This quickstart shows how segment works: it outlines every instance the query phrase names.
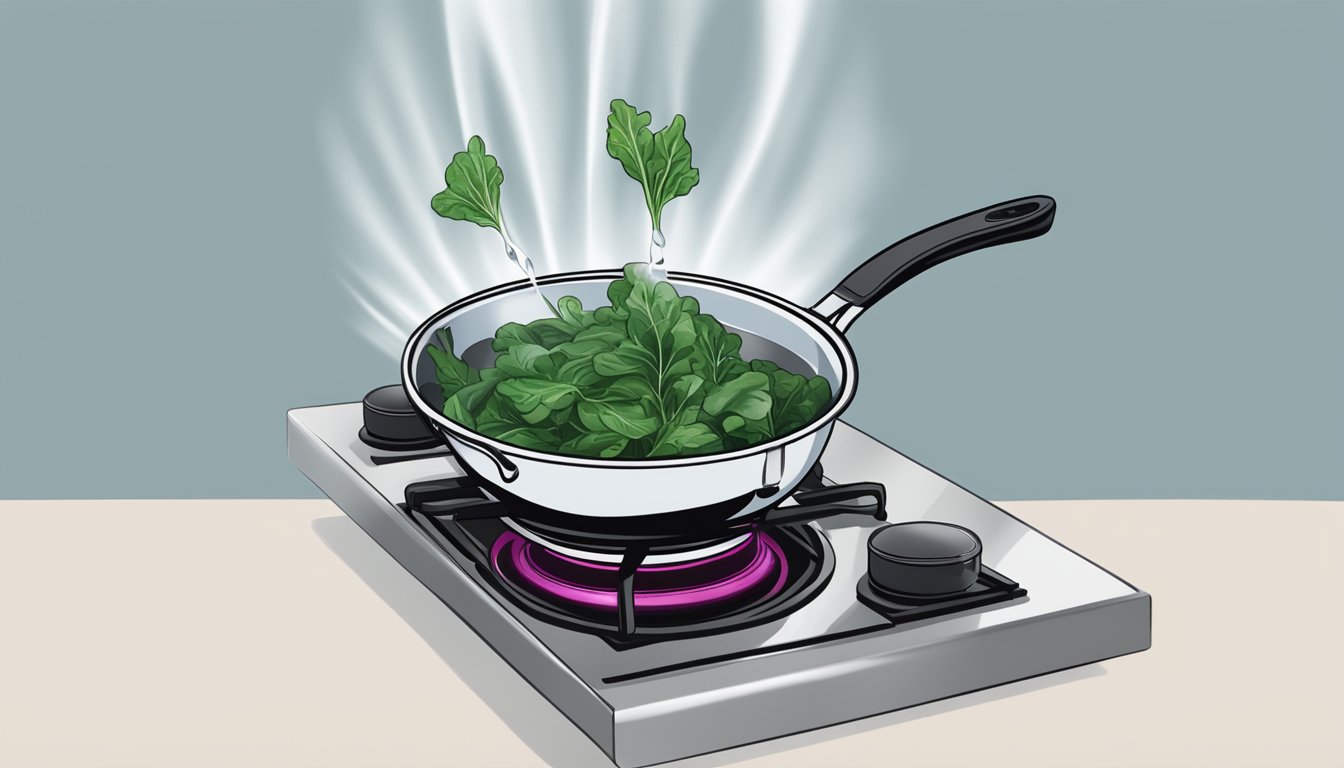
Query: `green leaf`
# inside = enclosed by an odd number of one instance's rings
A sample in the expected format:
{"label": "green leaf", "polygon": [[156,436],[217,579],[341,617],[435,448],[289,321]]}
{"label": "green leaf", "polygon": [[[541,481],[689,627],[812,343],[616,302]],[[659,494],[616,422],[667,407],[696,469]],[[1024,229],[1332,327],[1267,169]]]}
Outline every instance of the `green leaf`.
{"label": "green leaf", "polygon": [[734,414],[724,418],[720,426],[725,446],[731,450],[755,445],[772,439],[775,435],[769,421],[769,417],[758,419],[746,419],[738,415]]}
{"label": "green leaf", "polygon": [[595,311],[595,319],[600,323],[609,324],[626,319],[629,315],[628,302],[630,296],[634,289],[635,281],[637,277],[637,264],[627,264],[624,269],[624,276],[612,282],[608,287],[607,292],[610,308],[600,308]]}
{"label": "green leaf", "polygon": [[618,380],[610,385],[606,390],[602,399],[616,401],[639,402],[650,404],[656,411],[661,401],[660,396],[645,379],[637,376],[629,376]]}
{"label": "green leaf", "polygon": [[629,337],[647,349],[664,352],[657,358],[661,360],[674,351],[684,351],[688,353],[695,340],[695,331],[692,316],[685,313],[676,290],[670,282],[648,280],[637,281],[628,301],[630,315],[627,321],[627,330]]}
{"label": "green leaf", "polygon": [[577,410],[585,427],[592,431],[610,430],[630,439],[639,439],[655,433],[659,426],[659,419],[654,415],[648,414],[640,404],[629,402],[589,402],[585,401],[578,404]]}
{"label": "green leaf", "polygon": [[708,425],[697,423],[675,427],[651,449],[649,456],[672,456],[690,453],[707,453],[722,450],[722,440]]}
{"label": "green leaf", "polygon": [[750,364],[751,369],[769,376],[772,402],[771,413],[771,427],[775,435],[786,434],[809,424],[824,410],[831,400],[831,389],[828,381],[822,376],[807,377],[790,372],[767,360],[753,360]]}
{"label": "green leaf", "polygon": [[558,345],[552,349],[551,354],[553,358],[558,355],[563,357],[565,361],[572,361],[582,359],[591,360],[595,355],[612,350],[612,344],[605,339],[593,338],[577,339]]}
{"label": "green leaf", "polygon": [[534,333],[525,325],[511,322],[501,326],[496,332],[492,344],[493,350],[498,353],[503,353],[520,344],[538,344],[538,340]]}
{"label": "green leaf", "polygon": [[555,362],[551,359],[549,350],[539,345],[522,343],[510,348],[496,359],[496,367],[510,377],[532,377],[536,376],[547,377],[555,370]]}
{"label": "green leaf", "polygon": [[769,413],[772,402],[769,392],[770,380],[764,373],[748,371],[720,386],[706,396],[703,405],[704,411],[711,415],[736,414],[748,420],[764,419]]}
{"label": "green leaf", "polygon": [[693,318],[695,338],[691,364],[692,370],[713,385],[717,385],[743,372],[735,369],[741,362],[740,352],[742,339],[739,335],[728,331],[712,316],[700,314]]}
{"label": "green leaf", "polygon": [[571,341],[582,327],[568,322],[560,318],[543,318],[527,324],[528,332],[538,345],[550,349],[566,342]]}
{"label": "green leaf", "polygon": [[685,121],[683,115],[677,114],[669,125],[654,135],[653,157],[650,167],[653,173],[654,187],[650,195],[656,207],[652,212],[653,228],[658,231],[661,227],[661,213],[666,204],[677,197],[686,195],[699,182],[699,171],[691,166],[691,146],[685,137]]}
{"label": "green leaf", "polygon": [[567,439],[573,435],[575,431],[569,428],[569,424],[574,416],[575,407],[572,403],[563,407],[552,409],[549,418],[549,423],[557,432],[558,436],[562,439]]}
{"label": "green leaf", "polygon": [[564,296],[557,303],[557,310],[559,314],[559,319],[573,328],[575,333],[593,324],[595,321],[591,313],[584,312],[581,301],[573,296]]}
{"label": "green leaf", "polygon": [[472,136],[465,151],[456,153],[444,173],[446,188],[432,197],[431,206],[436,213],[446,218],[471,222],[483,227],[493,228],[502,232],[502,221],[500,211],[500,190],[504,177],[502,170],[493,156],[486,154],[484,142],[479,136]]}
{"label": "green leaf", "polygon": [[539,429],[520,429],[502,435],[498,438],[520,447],[547,452],[554,452],[558,447],[558,442],[553,433],[547,430]]}
{"label": "green leaf", "polygon": [[669,408],[669,421],[674,421],[678,412],[683,410],[689,405],[699,402],[704,396],[701,391],[704,384],[704,379],[694,374],[688,374],[680,378],[671,385],[667,399]]}
{"label": "green leaf", "polygon": [[[577,334],[586,327],[581,320],[576,324],[561,318],[543,318],[524,325],[517,323],[508,323],[498,329],[492,342],[492,348],[497,352],[505,352],[520,344],[531,344],[550,349],[574,339]],[[573,297],[563,297],[561,302]]]}
{"label": "green leaf", "polygon": [[578,391],[575,386],[565,383],[533,378],[514,378],[499,383],[497,392],[509,400],[522,413],[534,412],[538,407],[545,407],[552,410],[565,408],[572,404]]}
{"label": "green leaf", "polygon": [[600,342],[609,349],[615,347],[628,338],[624,324],[618,325],[596,324],[577,333],[572,342],[576,344],[591,342]]}
{"label": "green leaf", "polygon": [[463,387],[480,380],[480,374],[454,354],[451,329],[443,328],[436,332],[437,347],[432,341],[425,350],[435,364],[437,382],[440,385],[445,402]]}
{"label": "green leaf", "polygon": [[522,420],[529,425],[537,425],[551,418],[553,414],[553,410],[549,407],[545,405],[538,405],[536,408],[526,411],[519,409]]}
{"label": "green leaf", "polygon": [[581,429],[593,433],[609,431],[601,420],[601,415],[594,402],[581,401],[576,404],[575,413]]}
{"label": "green leaf", "polygon": [[476,432],[520,447],[544,451],[556,451],[562,441],[554,430],[543,424],[531,424],[509,406],[504,398],[494,398],[477,420]]}
{"label": "green leaf", "polygon": [[[649,276],[647,265],[631,264],[626,267],[627,278],[634,286],[628,300],[629,316],[626,323],[630,342],[640,349],[639,357],[645,360],[645,369],[641,372],[660,393],[680,376],[691,373],[691,359],[695,338],[695,331],[692,316],[685,313],[675,287],[667,281],[654,279]],[[623,343],[619,350],[627,346]]]}
{"label": "green leaf", "polygon": [[606,379],[595,371],[592,357],[572,359],[561,365],[553,375],[553,380],[570,384],[580,391],[591,391],[595,389]]}
{"label": "green leaf", "polygon": [[560,452],[567,454],[603,458],[613,458],[619,456],[630,442],[629,438],[624,437],[614,432],[603,431],[582,434],[568,440],[560,446]]}
{"label": "green leaf", "polygon": [[655,134],[648,129],[652,119],[650,112],[641,112],[620,98],[611,101],[607,135],[607,149],[610,156],[618,160],[627,174],[641,184],[654,230],[660,230],[662,210],[672,199],[686,194],[699,182],[699,171],[691,166],[691,146],[685,137],[685,118],[678,113],[671,123]]}
{"label": "green leaf", "polygon": [[618,377],[633,374],[643,374],[651,368],[654,364],[647,351],[633,342],[628,340],[621,342],[620,346],[613,350],[595,355],[593,361],[596,372],[604,376]]}
{"label": "green leaf", "polygon": [[527,449],[550,452],[556,451],[559,447],[560,441],[553,431],[544,428],[527,426],[503,428],[489,433],[483,425],[480,431],[491,437]]}
{"label": "green leaf", "polygon": [[718,436],[708,425],[696,423],[701,413],[701,405],[705,396],[703,379],[692,373],[680,378],[671,385],[664,404],[665,424],[660,430],[649,451],[650,456],[670,455],[686,451],[703,449],[718,441]]}
{"label": "green leaf", "polygon": [[652,175],[648,165],[654,154],[654,137],[649,128],[652,118],[649,112],[642,113],[621,99],[611,101],[607,135],[607,149],[610,156],[618,160],[628,175],[641,183],[644,188],[646,203],[652,216],[654,206],[649,192]]}
{"label": "green leaf", "polygon": [[476,429],[476,421],[472,413],[466,408],[461,400],[455,395],[446,400],[442,411],[443,415],[449,419],[471,429]]}
{"label": "green leaf", "polygon": [[475,428],[477,415],[482,413],[501,380],[492,376],[489,380],[484,379],[461,388],[445,401],[443,412],[446,417],[470,427]]}

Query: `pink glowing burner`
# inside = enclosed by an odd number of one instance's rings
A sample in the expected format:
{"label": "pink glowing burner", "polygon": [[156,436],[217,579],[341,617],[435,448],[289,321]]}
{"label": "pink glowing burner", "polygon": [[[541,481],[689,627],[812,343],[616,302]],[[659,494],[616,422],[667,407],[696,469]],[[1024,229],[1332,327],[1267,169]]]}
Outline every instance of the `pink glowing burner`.
{"label": "pink glowing burner", "polygon": [[[756,531],[740,544],[721,553],[698,560],[666,565],[644,566],[637,568],[634,580],[634,603],[636,610],[663,611],[703,607],[761,594],[768,600],[783,588],[787,580],[787,563],[782,549],[767,533]],[[524,582],[519,585],[542,597],[594,609],[615,612],[618,605],[618,566],[587,561],[560,554],[510,531],[499,536],[492,547],[491,562],[497,573]]]}

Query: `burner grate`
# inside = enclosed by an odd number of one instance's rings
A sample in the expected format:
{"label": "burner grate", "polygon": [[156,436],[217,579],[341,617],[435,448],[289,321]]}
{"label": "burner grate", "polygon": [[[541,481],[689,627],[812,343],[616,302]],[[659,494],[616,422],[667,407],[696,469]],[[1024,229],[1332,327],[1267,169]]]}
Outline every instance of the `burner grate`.
{"label": "burner grate", "polygon": [[[885,489],[875,482],[826,487],[818,463],[793,494],[796,505],[769,510],[751,523],[725,529],[713,539],[631,543],[618,552],[619,564],[575,559],[553,550],[522,534],[532,531],[544,541],[550,538],[525,519],[517,519],[512,506],[487,497],[469,477],[455,477],[413,484],[406,489],[403,510],[441,545],[455,548],[476,563],[477,570],[514,603],[546,621],[602,636],[615,648],[661,640],[702,635],[748,627],[778,618],[800,607],[825,586],[835,565],[829,542],[805,522],[836,514],[860,514],[885,519]],[[686,553],[746,533],[745,541],[703,560],[688,560],[672,565],[643,563],[650,554]],[[610,558],[609,541],[603,540],[594,549]],[[564,541],[582,540],[582,534],[573,531]]]}
{"label": "burner grate", "polygon": [[712,604],[686,605],[656,610],[638,609],[638,621],[631,621],[642,596],[652,596],[655,592],[634,592],[634,580],[625,577],[626,564],[620,566],[617,605],[600,607],[558,599],[534,588],[510,568],[498,569],[491,566],[491,552],[499,553],[501,539],[522,540],[503,520],[481,518],[458,520],[451,516],[433,517],[411,510],[411,517],[441,545],[458,549],[476,564],[478,573],[508,599],[531,614],[551,623],[596,635],[618,650],[670,639],[700,636],[758,625],[792,613],[826,585],[834,569],[834,555],[825,539],[809,526],[799,524],[772,529],[768,539],[775,548],[781,565],[777,579]]}

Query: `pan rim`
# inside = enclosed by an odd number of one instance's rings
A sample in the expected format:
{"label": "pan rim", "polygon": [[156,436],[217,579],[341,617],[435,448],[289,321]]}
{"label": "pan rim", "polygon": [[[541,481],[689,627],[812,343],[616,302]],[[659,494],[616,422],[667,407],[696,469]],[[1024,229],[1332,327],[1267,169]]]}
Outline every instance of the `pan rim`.
{"label": "pan rim", "polygon": [[[768,292],[722,278],[681,271],[668,271],[668,277],[675,282],[705,285],[745,295],[805,324],[826,340],[839,359],[840,387],[826,411],[807,425],[763,443],[738,450],[684,457],[634,458],[592,458],[545,452],[519,447],[481,434],[447,418],[425,402],[414,385],[414,354],[426,335],[456,314],[486,300],[510,293],[532,289],[526,278],[500,284],[464,297],[441,308],[421,323],[410,336],[403,351],[401,370],[402,386],[415,409],[437,427],[473,447],[486,447],[508,457],[559,465],[614,469],[655,469],[719,463],[767,453],[802,439],[832,425],[851,403],[857,391],[858,369],[854,351],[844,334],[819,315]],[[536,279],[541,286],[615,280],[623,275],[620,269],[565,271]]]}

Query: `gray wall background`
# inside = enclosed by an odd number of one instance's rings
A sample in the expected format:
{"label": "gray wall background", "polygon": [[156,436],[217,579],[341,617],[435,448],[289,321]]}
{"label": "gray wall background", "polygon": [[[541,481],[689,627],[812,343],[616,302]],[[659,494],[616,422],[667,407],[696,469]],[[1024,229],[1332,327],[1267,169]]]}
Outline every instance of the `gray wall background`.
{"label": "gray wall background", "polygon": [[[838,51],[862,43],[861,66],[880,68],[871,97],[908,149],[897,181],[878,186],[853,239],[871,253],[897,236],[987,202],[1042,191],[1061,201],[1057,226],[1047,238],[939,267],[866,316],[851,333],[864,368],[861,392],[847,419],[989,498],[1344,498],[1344,238],[1335,217],[1344,203],[1344,6],[1335,2],[1008,2],[829,3]],[[0,2],[0,497],[285,497],[317,493],[285,460],[283,414],[289,406],[350,400],[397,377],[389,353],[361,341],[348,319],[358,309],[341,283],[341,254],[353,241],[315,139],[320,122],[349,109],[350,52],[360,45],[370,4],[220,2]],[[406,5],[427,45],[442,37],[443,11],[434,2]],[[723,13],[746,17],[760,10],[730,2]]]}

